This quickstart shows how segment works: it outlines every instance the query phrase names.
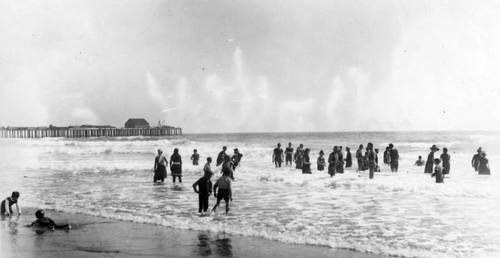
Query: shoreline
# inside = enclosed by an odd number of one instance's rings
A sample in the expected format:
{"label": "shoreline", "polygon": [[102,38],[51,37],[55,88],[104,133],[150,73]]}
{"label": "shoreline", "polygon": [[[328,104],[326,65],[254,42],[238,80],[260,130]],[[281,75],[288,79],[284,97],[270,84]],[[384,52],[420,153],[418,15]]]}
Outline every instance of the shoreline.
{"label": "shoreline", "polygon": [[50,230],[25,226],[35,220],[34,212],[37,208],[23,207],[23,215],[13,217],[10,221],[7,217],[0,222],[0,257],[135,257],[139,256],[154,257],[333,257],[372,258],[385,257],[381,255],[360,252],[347,249],[334,249],[323,246],[301,245],[284,243],[272,240],[204,231],[184,230],[148,224],[117,220],[79,214],[73,214],[52,210],[45,210],[46,216],[61,224],[69,222],[73,228],[69,230]]}

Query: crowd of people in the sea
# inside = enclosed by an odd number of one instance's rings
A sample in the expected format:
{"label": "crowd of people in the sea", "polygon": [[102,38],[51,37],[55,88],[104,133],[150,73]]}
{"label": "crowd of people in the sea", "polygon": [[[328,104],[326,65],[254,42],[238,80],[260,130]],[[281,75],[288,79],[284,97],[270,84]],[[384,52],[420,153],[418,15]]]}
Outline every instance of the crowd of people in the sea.
{"label": "crowd of people in the sea", "polygon": [[[301,169],[303,174],[311,174],[310,148],[304,148],[304,144],[300,144],[295,151],[290,142],[284,151],[281,147],[281,143],[278,143],[276,148],[273,149],[272,160],[276,168],[280,168],[286,154],[285,163],[286,166],[291,166],[293,160],[296,169]],[[426,161],[422,159],[422,156],[418,156],[418,160],[415,163],[416,166],[425,166],[424,173],[427,173],[436,178],[436,183],[443,183],[445,175],[449,174],[451,167],[450,162],[451,158],[447,148],[443,148],[442,154],[437,158],[433,157],[439,149],[436,145],[430,146],[430,152]],[[348,146],[344,157],[343,146],[334,146],[332,151],[326,160],[324,151],[320,149],[317,161],[317,171],[323,171],[328,164],[328,174],[332,177],[338,174],[344,173],[344,169],[352,167],[352,155]],[[378,159],[379,149],[374,148],[374,144],[370,142],[365,146],[360,144],[355,154],[357,162],[357,172],[368,170],[370,179],[373,179],[375,172],[381,172]],[[383,154],[383,163],[390,167],[391,172],[398,172],[399,164],[399,152],[391,142],[386,148]],[[479,174],[490,174],[490,170],[486,154],[480,147],[477,154],[473,156],[472,165]]]}
{"label": "crowd of people in the sea", "polygon": [[[216,167],[221,166],[221,175],[212,186],[211,178],[214,174],[211,166],[213,158],[207,157],[203,170],[204,174],[192,186],[194,190],[199,196],[199,213],[206,214],[209,207],[209,197],[213,194],[217,201],[211,211],[215,212],[223,199],[226,205],[226,215],[229,211],[229,203],[232,199],[232,182],[236,168],[241,165],[242,155],[236,147],[232,156],[226,154],[227,147],[223,146],[216,159]],[[279,142],[272,152],[272,163],[279,169],[284,161],[285,166],[292,166],[295,161],[295,168],[301,170],[303,174],[312,174],[311,167],[310,149],[301,144],[294,150],[292,143],[288,143],[288,147],[283,151]],[[316,163],[318,172],[326,170],[331,177],[344,173],[344,169],[352,167],[353,163],[350,148],[346,146],[344,154],[342,146],[334,146],[327,159],[323,150],[319,150],[319,155]],[[424,173],[429,174],[436,179],[436,183],[443,183],[445,176],[451,172],[451,158],[447,148],[444,148],[439,158],[435,158],[435,153],[440,150],[436,145],[432,145],[426,161],[420,155],[414,166],[424,166]],[[154,174],[153,183],[163,182],[167,176],[167,163],[169,167],[174,185],[177,179],[182,184],[182,159],[176,147],[170,157],[170,163],[164,155],[162,150],[158,148],[158,154],[155,158],[153,170]],[[357,162],[356,172],[368,170],[370,179],[374,178],[375,172],[380,172],[378,157],[378,151],[370,141],[366,146],[360,144],[355,154]],[[490,175],[490,168],[486,153],[480,146],[472,159],[471,164],[475,171],[482,175]],[[0,207],[2,217],[15,215],[11,206],[16,206],[16,210],[19,216],[21,212],[18,202],[20,192],[15,191],[1,202]],[[383,154],[383,163],[390,167],[391,172],[398,172],[399,154],[397,150],[391,142],[386,148]],[[72,227],[68,224],[58,225],[45,216],[44,210],[38,210],[35,214],[37,220],[30,224],[30,226],[46,227],[52,229],[61,228],[68,229]],[[195,148],[190,158],[194,167],[199,165],[200,155]]]}
{"label": "crowd of people in the sea", "polygon": [[[213,194],[217,201],[215,205],[212,209],[213,213],[219,206],[221,201],[224,200],[226,205],[226,213],[229,213],[229,202],[232,201],[232,190],[231,181],[234,180],[234,172],[241,162],[243,156],[236,147],[232,156],[226,154],[227,147],[223,146],[216,159],[216,167],[221,166],[221,172],[222,176],[217,179],[216,183],[212,185],[211,179],[214,174],[211,167],[212,161],[212,157],[207,157],[207,161],[203,168],[204,175],[195,182],[192,186],[194,190],[199,196],[199,213],[207,213],[209,204],[209,196]],[[182,182],[182,159],[177,148],[175,148],[170,158],[170,164],[167,158],[163,154],[163,150],[158,149],[158,154],[155,158],[153,170],[154,174],[153,180],[154,184],[158,182],[162,183],[167,176],[167,164],[169,164],[173,183],[176,183],[176,177],[181,184]],[[194,149],[191,158],[193,166],[198,166],[200,156],[196,148]]]}

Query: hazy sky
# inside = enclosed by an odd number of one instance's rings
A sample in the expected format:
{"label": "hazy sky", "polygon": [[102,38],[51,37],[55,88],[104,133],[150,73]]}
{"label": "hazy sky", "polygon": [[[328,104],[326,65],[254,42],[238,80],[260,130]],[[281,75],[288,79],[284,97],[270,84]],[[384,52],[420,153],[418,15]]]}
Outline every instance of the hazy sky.
{"label": "hazy sky", "polygon": [[2,0],[0,7],[0,126],[107,124],[122,127],[128,118],[144,118],[153,125],[163,120],[168,125],[183,127],[185,133],[212,132],[271,132],[379,130],[497,130],[500,125],[500,13],[500,1],[420,1],[352,1],[305,1],[286,0],[274,1],[196,0],[162,1],[110,1],[96,0],[74,1],[17,1]]}

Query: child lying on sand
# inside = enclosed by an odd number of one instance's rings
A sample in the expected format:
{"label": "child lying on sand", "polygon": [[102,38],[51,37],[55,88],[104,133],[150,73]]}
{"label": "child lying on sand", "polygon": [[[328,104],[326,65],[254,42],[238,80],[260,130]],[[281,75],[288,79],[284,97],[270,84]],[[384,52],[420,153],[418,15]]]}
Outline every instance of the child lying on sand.
{"label": "child lying on sand", "polygon": [[37,210],[35,214],[37,220],[31,223],[30,226],[47,227],[50,229],[54,230],[55,229],[71,229],[71,225],[70,224],[58,225],[51,219],[45,216],[44,210]]}

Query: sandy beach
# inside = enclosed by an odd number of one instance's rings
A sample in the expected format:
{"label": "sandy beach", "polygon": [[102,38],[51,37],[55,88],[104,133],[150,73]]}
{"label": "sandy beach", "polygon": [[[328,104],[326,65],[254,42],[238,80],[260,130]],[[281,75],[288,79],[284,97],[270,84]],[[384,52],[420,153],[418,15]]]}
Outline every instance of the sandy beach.
{"label": "sandy beach", "polygon": [[63,223],[70,222],[73,228],[69,230],[47,230],[25,226],[35,220],[34,214],[35,208],[23,208],[23,216],[14,216],[11,220],[5,219],[0,222],[0,257],[7,257],[150,257],[342,257],[361,258],[382,257],[380,256],[342,249],[335,250],[327,247],[289,244],[256,238],[231,235],[227,234],[185,230],[179,230],[161,226],[114,220],[85,215],[64,213],[52,210],[46,210],[46,216],[51,218],[57,223]]}

